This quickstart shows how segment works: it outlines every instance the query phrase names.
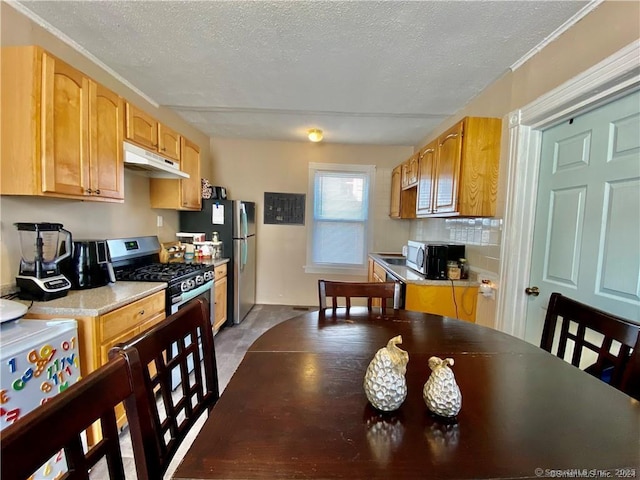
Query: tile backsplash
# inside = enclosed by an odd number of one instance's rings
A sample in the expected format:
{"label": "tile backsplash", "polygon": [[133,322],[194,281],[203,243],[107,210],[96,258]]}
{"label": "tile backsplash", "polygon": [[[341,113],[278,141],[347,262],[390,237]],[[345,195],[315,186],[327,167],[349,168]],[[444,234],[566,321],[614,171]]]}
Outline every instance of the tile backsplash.
{"label": "tile backsplash", "polygon": [[501,218],[456,218],[454,219],[445,219],[445,229],[449,231],[448,239],[453,242],[460,243],[464,243],[468,245],[480,245],[484,246],[500,244],[502,227],[503,222]]}
{"label": "tile backsplash", "polygon": [[466,247],[466,255],[471,268],[485,270],[491,272],[498,273],[503,221],[502,218],[493,217],[489,218],[457,218],[437,219],[439,218],[417,220],[412,222],[409,238],[424,241],[430,241],[464,243]]}

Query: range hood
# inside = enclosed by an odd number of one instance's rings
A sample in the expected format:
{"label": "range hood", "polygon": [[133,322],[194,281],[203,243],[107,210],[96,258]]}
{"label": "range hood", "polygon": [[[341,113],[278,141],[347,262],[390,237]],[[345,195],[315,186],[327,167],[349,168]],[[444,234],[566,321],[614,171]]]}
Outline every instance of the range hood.
{"label": "range hood", "polygon": [[124,167],[135,170],[149,177],[171,179],[183,179],[190,178],[190,175],[180,170],[179,163],[147,150],[128,142],[124,141]]}

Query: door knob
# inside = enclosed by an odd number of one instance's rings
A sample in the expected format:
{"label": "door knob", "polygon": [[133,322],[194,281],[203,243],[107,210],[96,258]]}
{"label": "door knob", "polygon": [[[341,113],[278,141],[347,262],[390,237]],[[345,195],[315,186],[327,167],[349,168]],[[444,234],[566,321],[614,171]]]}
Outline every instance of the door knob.
{"label": "door knob", "polygon": [[529,287],[525,288],[525,293],[528,295],[537,297],[540,293],[539,288],[536,286],[532,286],[534,287]]}

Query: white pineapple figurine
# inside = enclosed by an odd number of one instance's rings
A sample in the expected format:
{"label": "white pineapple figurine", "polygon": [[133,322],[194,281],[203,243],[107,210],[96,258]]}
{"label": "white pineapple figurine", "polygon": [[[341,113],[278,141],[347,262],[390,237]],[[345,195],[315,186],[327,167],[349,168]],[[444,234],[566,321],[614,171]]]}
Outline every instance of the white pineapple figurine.
{"label": "white pineapple figurine", "polygon": [[429,359],[428,363],[432,372],[423,389],[423,398],[430,411],[443,417],[454,417],[460,412],[462,396],[459,387],[456,382],[454,374],[450,367],[454,365],[454,360],[450,358],[442,359],[434,356]]}
{"label": "white pineapple figurine", "polygon": [[387,346],[379,349],[367,368],[364,380],[364,388],[367,398],[375,408],[384,411],[392,411],[398,409],[407,396],[407,388],[405,376],[408,359],[408,353],[397,346],[403,342],[401,336],[396,336],[389,340]]}

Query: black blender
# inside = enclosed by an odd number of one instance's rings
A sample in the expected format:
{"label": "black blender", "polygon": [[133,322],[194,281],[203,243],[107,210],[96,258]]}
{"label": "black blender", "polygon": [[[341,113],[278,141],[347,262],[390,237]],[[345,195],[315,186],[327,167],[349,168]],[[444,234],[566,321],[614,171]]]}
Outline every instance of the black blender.
{"label": "black blender", "polygon": [[[72,249],[72,237],[70,232],[64,229],[62,224],[56,223],[15,223],[20,236],[21,255],[19,274],[16,278],[16,283],[20,290],[18,294],[20,299],[46,301],[65,296],[72,285],[70,281],[60,273],[59,262],[71,255]],[[64,254],[60,255],[60,242],[65,244]]]}

